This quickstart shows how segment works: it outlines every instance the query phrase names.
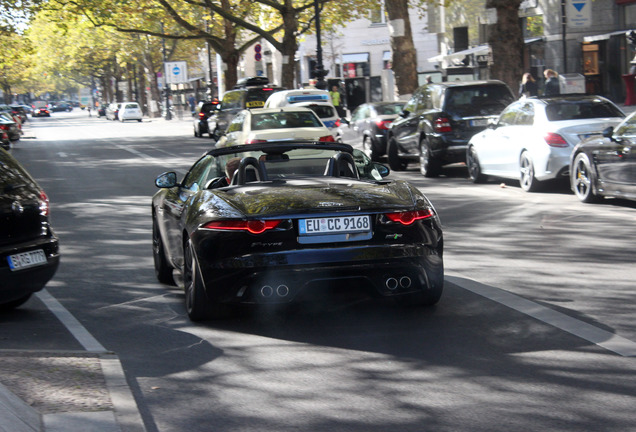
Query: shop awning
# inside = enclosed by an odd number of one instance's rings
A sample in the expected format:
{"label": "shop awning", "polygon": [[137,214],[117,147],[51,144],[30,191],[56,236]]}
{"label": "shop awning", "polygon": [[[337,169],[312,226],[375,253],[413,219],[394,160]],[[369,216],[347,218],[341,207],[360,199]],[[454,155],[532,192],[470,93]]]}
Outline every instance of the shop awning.
{"label": "shop awning", "polygon": [[369,61],[369,53],[357,53],[355,54],[343,54],[342,57],[342,62],[343,64],[350,63],[365,63]]}
{"label": "shop awning", "polygon": [[584,42],[594,42],[604,40],[608,40],[610,37],[624,35],[628,33],[633,30],[622,30],[624,31],[619,31],[608,33],[596,35],[589,36],[585,36],[583,39]]}

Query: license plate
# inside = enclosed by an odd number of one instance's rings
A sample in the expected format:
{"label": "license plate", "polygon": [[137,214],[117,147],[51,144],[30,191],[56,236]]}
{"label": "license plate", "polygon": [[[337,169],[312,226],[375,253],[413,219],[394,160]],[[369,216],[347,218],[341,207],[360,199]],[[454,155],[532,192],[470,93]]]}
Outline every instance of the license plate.
{"label": "license plate", "polygon": [[370,216],[366,215],[360,216],[349,216],[331,217],[304,219],[299,219],[299,235],[305,235],[340,233],[350,233],[369,232],[371,229]]}
{"label": "license plate", "polygon": [[470,120],[470,126],[476,127],[487,126],[488,124],[488,119],[476,119],[474,120]]}
{"label": "license plate", "polygon": [[43,250],[40,249],[32,251],[8,256],[9,267],[13,270],[18,270],[29,267],[45,264],[47,260]]}

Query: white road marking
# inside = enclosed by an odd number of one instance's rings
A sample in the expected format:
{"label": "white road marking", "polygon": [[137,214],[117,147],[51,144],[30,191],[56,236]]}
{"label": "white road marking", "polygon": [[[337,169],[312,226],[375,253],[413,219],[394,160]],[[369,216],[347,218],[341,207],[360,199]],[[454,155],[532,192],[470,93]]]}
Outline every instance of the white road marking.
{"label": "white road marking", "polygon": [[501,304],[559,329],[574,335],[622,356],[629,357],[636,356],[636,342],[627,339],[566,315],[523,298],[504,290],[479,283],[465,278],[446,276],[446,280],[462,288]]}
{"label": "white road marking", "polygon": [[35,294],[45,305],[62,323],[85,349],[90,352],[96,352],[103,353],[108,351],[86,330],[84,326],[45,289]]}

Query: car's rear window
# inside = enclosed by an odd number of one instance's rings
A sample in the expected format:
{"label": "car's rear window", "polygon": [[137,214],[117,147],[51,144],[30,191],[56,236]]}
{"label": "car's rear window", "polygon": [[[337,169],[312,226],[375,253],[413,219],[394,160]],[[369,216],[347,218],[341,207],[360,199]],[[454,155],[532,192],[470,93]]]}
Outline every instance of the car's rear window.
{"label": "car's rear window", "polygon": [[320,127],[323,124],[310,112],[272,112],[274,113],[253,114],[251,120],[251,130],[258,130],[284,128]]}
{"label": "car's rear window", "polygon": [[598,99],[593,100],[553,102],[546,107],[546,115],[549,121],[559,121],[581,119],[587,119],[613,117],[624,117],[624,114],[616,107],[611,103]]}
{"label": "car's rear window", "polygon": [[375,109],[377,111],[378,115],[392,115],[399,114],[402,112],[404,104],[402,103],[395,103],[397,104],[380,105],[376,106]]}
{"label": "car's rear window", "polygon": [[137,109],[139,108],[138,104],[134,103],[135,104],[127,104],[125,105],[125,109]]}
{"label": "car's rear window", "polygon": [[337,116],[334,108],[328,105],[310,104],[305,106],[315,112],[318,117],[322,119],[327,118],[332,118]]}
{"label": "car's rear window", "polygon": [[445,94],[444,111],[462,117],[492,115],[497,115],[508,105],[514,101],[513,96],[508,88],[504,85],[490,84],[488,85],[453,87],[448,88]]}
{"label": "car's rear window", "polygon": [[262,108],[265,104],[265,102],[269,96],[275,92],[274,88],[257,88],[248,89],[245,100],[245,108]]}

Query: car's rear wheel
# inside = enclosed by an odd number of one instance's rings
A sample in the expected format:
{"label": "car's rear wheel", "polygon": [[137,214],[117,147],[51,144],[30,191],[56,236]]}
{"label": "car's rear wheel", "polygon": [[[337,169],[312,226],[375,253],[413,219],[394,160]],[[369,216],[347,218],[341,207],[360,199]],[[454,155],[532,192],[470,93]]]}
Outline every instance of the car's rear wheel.
{"label": "car's rear wheel", "polygon": [[530,156],[526,150],[521,154],[520,161],[520,177],[519,182],[522,189],[527,192],[536,192],[540,187],[540,183],[535,177],[534,165]]}
{"label": "car's rear wheel", "polygon": [[467,152],[467,166],[470,178],[473,183],[484,183],[487,179],[485,175],[482,174],[480,165],[478,157],[476,151],[472,145]]}
{"label": "car's rear wheel", "polygon": [[165,250],[156,220],[153,216],[153,228],[152,232],[153,238],[153,256],[155,272],[156,277],[159,282],[170,285],[174,285],[175,284],[173,276],[173,268],[169,265],[165,256]]}
{"label": "car's rear wheel", "polygon": [[183,279],[184,285],[186,310],[189,317],[192,321],[202,321],[226,317],[229,313],[229,308],[225,305],[210,300],[206,294],[202,279],[201,273],[192,243],[189,239],[184,247],[184,256]]}
{"label": "car's rear wheel", "polygon": [[33,293],[30,293],[26,295],[14,300],[0,304],[0,310],[8,311],[16,308],[27,302],[31,297]]}
{"label": "car's rear wheel", "polygon": [[393,137],[388,141],[387,148],[387,157],[390,168],[394,171],[402,171],[406,169],[407,163],[401,159],[398,153],[398,146],[396,141]]}
{"label": "car's rear wheel", "polygon": [[194,137],[200,137],[203,135],[199,132],[199,128],[195,126],[194,129]]}
{"label": "car's rear wheel", "polygon": [[420,171],[423,176],[430,178],[439,176],[442,167],[440,161],[434,158],[432,154],[430,146],[426,138],[420,142],[420,152],[419,159]]}
{"label": "car's rear wheel", "polygon": [[599,197],[594,192],[593,188],[594,176],[588,156],[584,153],[580,153],[574,158],[573,168],[570,174],[570,180],[572,189],[579,200],[585,203],[591,203],[599,201]]}

